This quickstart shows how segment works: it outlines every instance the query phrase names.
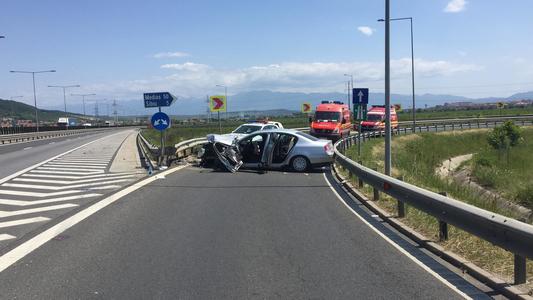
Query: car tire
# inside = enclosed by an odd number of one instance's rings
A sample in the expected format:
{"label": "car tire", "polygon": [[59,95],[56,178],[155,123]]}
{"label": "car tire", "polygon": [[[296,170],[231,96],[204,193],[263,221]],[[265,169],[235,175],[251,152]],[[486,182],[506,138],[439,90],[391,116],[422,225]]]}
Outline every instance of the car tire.
{"label": "car tire", "polygon": [[303,172],[309,169],[310,165],[309,161],[306,157],[302,156],[295,156],[291,161],[290,165],[292,169],[293,170],[297,172]]}

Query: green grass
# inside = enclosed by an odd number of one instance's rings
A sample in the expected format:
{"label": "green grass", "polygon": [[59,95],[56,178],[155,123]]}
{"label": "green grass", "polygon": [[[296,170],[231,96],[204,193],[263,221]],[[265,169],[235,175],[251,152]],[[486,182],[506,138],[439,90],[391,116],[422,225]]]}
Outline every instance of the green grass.
{"label": "green grass", "polygon": [[505,197],[533,210],[533,188],[531,185],[533,181],[533,129],[525,127],[522,131],[524,142],[510,149],[507,155],[493,148],[487,147],[475,154],[472,164],[473,168],[473,174],[476,178],[476,181],[499,192]]}
{"label": "green grass", "polygon": [[[459,118],[479,118],[495,116],[524,115],[533,114],[533,106],[528,106],[523,108],[505,108],[500,111],[499,109],[487,109],[479,110],[481,109],[469,110],[457,110],[439,111],[430,109],[426,110],[422,110],[416,113],[416,118],[420,120],[425,119]],[[398,117],[400,121],[407,121],[412,120],[412,112],[399,112]]]}
{"label": "green grass", "polygon": [[[489,155],[498,155],[492,152],[486,141],[487,130],[471,130],[462,132],[428,133],[397,137],[393,138],[392,149],[393,177],[402,177],[405,181],[436,192],[447,192],[449,196],[482,208],[512,217],[517,217],[511,212],[500,209],[491,201],[480,199],[476,193],[451,181],[444,180],[435,175],[435,170],[442,161],[455,156],[472,153],[477,153],[486,160],[478,159],[483,164],[496,164]],[[513,274],[513,254],[495,246],[455,227],[449,226],[449,240],[441,243],[445,248],[466,258],[483,268],[501,276],[511,283]],[[529,144],[533,142],[533,128],[526,128],[523,133],[528,142],[513,150],[511,157],[519,158],[512,165],[513,170],[521,169],[522,175],[513,175],[509,178],[497,177],[495,186],[514,180],[518,177],[525,176],[516,182],[516,186],[529,186],[523,184],[524,180],[532,184],[531,163],[533,163],[533,152]],[[347,155],[356,161],[360,160],[365,165],[383,172],[383,153],[384,143],[383,139],[374,139],[363,144],[361,156],[357,156],[357,148],[353,147],[347,150]],[[421,211],[407,205],[406,217],[402,221],[415,230],[423,234],[434,241],[438,241],[438,221],[433,217]],[[397,201],[389,196],[382,194],[377,204],[391,214],[395,216]],[[531,199],[533,194],[533,188],[529,187],[519,191],[519,195],[525,199]],[[533,261],[528,261],[528,280],[533,279]],[[366,184],[362,190],[370,199],[372,196],[372,188]],[[357,182],[352,178],[354,185]]]}

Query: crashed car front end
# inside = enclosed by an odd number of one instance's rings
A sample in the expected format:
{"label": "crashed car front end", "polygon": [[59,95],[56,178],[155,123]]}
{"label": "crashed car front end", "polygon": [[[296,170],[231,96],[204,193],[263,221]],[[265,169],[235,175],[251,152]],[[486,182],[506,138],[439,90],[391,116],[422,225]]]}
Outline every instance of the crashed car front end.
{"label": "crashed car front end", "polygon": [[200,160],[200,166],[205,167],[211,167],[217,169],[221,167],[233,173],[237,171],[243,164],[241,155],[237,146],[238,136],[210,134],[207,137],[207,142],[202,148],[198,154]]}

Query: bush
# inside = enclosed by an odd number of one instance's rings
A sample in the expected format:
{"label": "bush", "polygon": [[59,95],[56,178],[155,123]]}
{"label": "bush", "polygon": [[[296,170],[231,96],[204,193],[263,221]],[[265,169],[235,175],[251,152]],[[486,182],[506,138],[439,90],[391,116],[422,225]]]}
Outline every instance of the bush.
{"label": "bush", "polygon": [[533,209],[533,186],[528,185],[524,187],[517,192],[515,197],[516,201],[522,205],[531,209]]}
{"label": "bush", "polygon": [[491,161],[488,159],[484,157],[478,157],[475,161],[475,166],[491,167],[492,165]]}
{"label": "bush", "polygon": [[495,168],[488,166],[479,165],[475,165],[474,169],[473,170],[473,174],[481,185],[487,187],[493,187],[495,186],[497,181],[497,177],[499,176],[498,172]]}

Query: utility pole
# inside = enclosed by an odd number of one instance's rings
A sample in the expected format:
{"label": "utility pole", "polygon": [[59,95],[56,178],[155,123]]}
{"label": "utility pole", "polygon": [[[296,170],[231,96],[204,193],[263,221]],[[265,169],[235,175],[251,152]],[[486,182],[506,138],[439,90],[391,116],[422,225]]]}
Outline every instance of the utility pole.
{"label": "utility pole", "polygon": [[118,124],[118,120],[117,109],[116,110],[117,105],[116,103],[116,99],[114,99],[113,102],[112,107],[113,105],[113,111],[115,126],[119,125]]}
{"label": "utility pole", "polygon": [[44,71],[9,71],[12,73],[21,73],[32,74],[33,85],[34,103],[35,114],[36,124],[36,131],[39,132],[39,121],[37,103],[36,91],[35,82],[35,74],[38,73],[53,73],[57,71],[55,70],[48,70]]}
{"label": "utility pole", "polygon": [[391,118],[390,95],[390,0],[385,0],[385,110],[386,114],[385,131],[385,174],[389,176],[391,175]]}

